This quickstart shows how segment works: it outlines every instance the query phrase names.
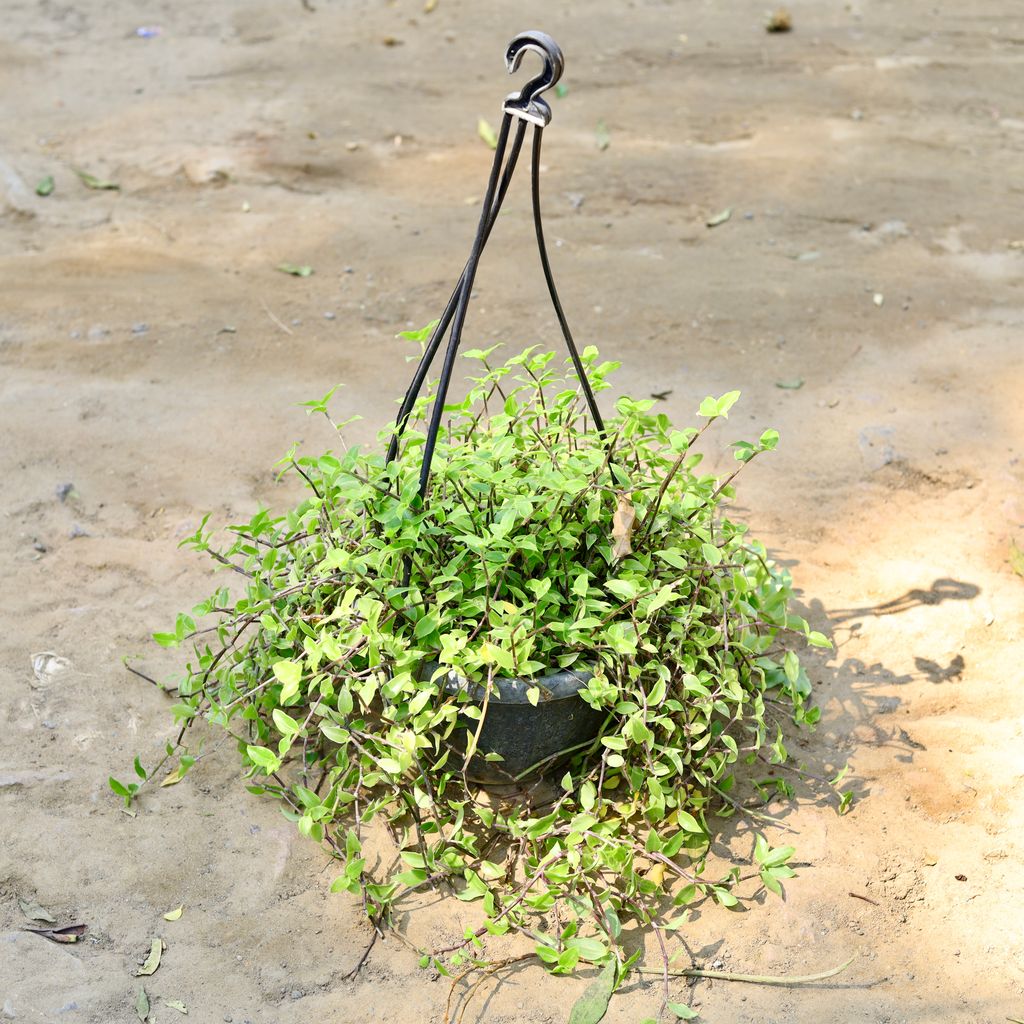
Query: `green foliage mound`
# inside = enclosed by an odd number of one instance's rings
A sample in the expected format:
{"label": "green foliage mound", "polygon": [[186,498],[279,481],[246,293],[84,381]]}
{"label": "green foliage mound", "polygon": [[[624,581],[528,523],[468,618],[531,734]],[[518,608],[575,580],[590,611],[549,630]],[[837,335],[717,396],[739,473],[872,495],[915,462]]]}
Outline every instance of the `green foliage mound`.
{"label": "green foliage mound", "polygon": [[[579,382],[547,355],[531,349],[497,366],[490,351],[467,353],[477,368],[465,400],[448,405],[425,504],[416,494],[430,394],[420,400],[405,432],[398,459],[386,466],[382,446],[283,459],[284,471],[301,474],[308,492],[297,508],[279,517],[266,511],[228,529],[234,542],[217,549],[205,522],[187,544],[234,568],[229,581],[156,640],[170,647],[189,641],[194,651],[174,713],[181,728],[171,778],[180,778],[197,757],[190,727],[199,719],[234,736],[251,791],[278,797],[302,834],[326,845],[341,869],[332,888],[360,895],[367,914],[383,929],[409,894],[435,888],[480,904],[480,924],[444,950],[421,950],[425,962],[445,971],[460,963],[483,964],[488,937],[518,932],[554,973],[569,973],[581,962],[612,964],[617,978],[637,960],[620,943],[624,922],[678,929],[695,901],[736,904],[740,871],[712,878],[705,871],[712,817],[744,809],[733,788],[737,763],[786,760],[782,722],[813,723],[808,681],[785,637],[826,647],[829,641],[787,610],[791,581],[743,527],[723,515],[736,472],[779,440],[775,430],[732,444],[736,465],[723,480],[702,471],[697,443],[712,424],[728,416],[738,391],[700,404],[701,425],[676,430],[651,402],[620,398],[603,435],[588,421]],[[487,690],[497,677],[533,678],[567,666],[594,672],[581,697],[606,716],[600,736],[545,779],[526,778],[488,797],[465,775],[486,707],[443,685],[450,672]],[[760,837],[754,853],[757,884],[780,893],[792,848],[773,849]],[[600,393],[617,364],[601,362],[592,348],[583,355],[591,386]],[[369,857],[364,848],[374,822],[384,855]],[[111,783],[130,802],[142,783]],[[309,410],[328,414],[328,395]]]}

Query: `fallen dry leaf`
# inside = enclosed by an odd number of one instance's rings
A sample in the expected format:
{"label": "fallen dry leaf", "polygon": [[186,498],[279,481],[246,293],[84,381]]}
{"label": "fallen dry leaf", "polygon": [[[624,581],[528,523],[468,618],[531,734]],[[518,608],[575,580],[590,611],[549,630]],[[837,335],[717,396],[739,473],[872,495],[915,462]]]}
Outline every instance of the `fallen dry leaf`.
{"label": "fallen dry leaf", "polygon": [[1014,572],[1024,578],[1024,549],[1019,548],[1015,543],[1011,543],[1009,555],[1009,563]]}
{"label": "fallen dry leaf", "polygon": [[150,1012],[150,1004],[148,996],[144,987],[140,987],[137,997],[135,1007],[136,1013],[140,1021],[146,1022]]}
{"label": "fallen dry leaf", "polygon": [[154,974],[159,967],[163,950],[163,944],[162,940],[158,938],[153,938],[151,945],[151,950],[143,966],[136,972],[136,976],[149,976]]}
{"label": "fallen dry leaf", "polygon": [[75,943],[88,931],[88,926],[84,924],[77,924],[60,928],[26,928],[22,930],[37,934],[52,941],[63,944],[70,944]]}
{"label": "fallen dry leaf", "polygon": [[180,905],[176,908],[169,911],[163,915],[164,920],[171,921],[176,921],[182,916],[183,910],[183,905]]}
{"label": "fallen dry leaf", "polygon": [[23,900],[19,898],[18,902],[21,910],[25,917],[31,920],[52,924],[56,924],[56,919],[44,908],[39,903]]}
{"label": "fallen dry leaf", "polygon": [[631,539],[636,517],[630,492],[621,492],[618,496],[618,504],[614,514],[612,535],[614,543],[612,554],[614,560],[621,559],[632,552]]}

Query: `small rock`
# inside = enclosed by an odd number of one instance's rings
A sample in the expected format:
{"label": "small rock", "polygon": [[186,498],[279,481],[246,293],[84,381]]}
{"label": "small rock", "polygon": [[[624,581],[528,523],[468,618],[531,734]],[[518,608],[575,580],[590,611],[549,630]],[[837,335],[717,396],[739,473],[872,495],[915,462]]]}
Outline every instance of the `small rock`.
{"label": "small rock", "polygon": [[11,1000],[7,999],[4,1002],[0,1015],[2,1015],[4,1019],[14,1019],[17,1017],[13,1006]]}
{"label": "small rock", "polygon": [[582,206],[585,200],[584,194],[580,193],[567,193],[567,198],[573,210],[579,210]]}
{"label": "small rock", "polygon": [[77,340],[81,338],[81,331],[76,329],[69,332],[69,338],[73,340]]}
{"label": "small rock", "polygon": [[333,320],[336,318],[336,314],[331,311],[326,311],[323,315],[325,319],[329,320]]}
{"label": "small rock", "polygon": [[35,551],[42,553],[46,553],[48,549],[46,545],[42,542],[37,539],[33,539],[33,547]]}
{"label": "small rock", "polygon": [[344,269],[344,273],[347,274],[353,274],[355,269],[351,266],[346,266]]}
{"label": "small rock", "polygon": [[63,503],[73,491],[74,487],[73,483],[67,482],[65,483],[57,484],[56,493],[57,498]]}
{"label": "small rock", "polygon": [[301,990],[295,989],[290,992],[290,996],[292,1000],[297,1000],[302,998],[304,994]]}
{"label": "small rock", "polygon": [[102,340],[110,336],[110,329],[100,324],[96,324],[89,328],[87,335],[89,341],[97,341]]}
{"label": "small rock", "polygon": [[144,322],[138,322],[140,323],[133,324],[131,330],[133,335],[137,336],[146,334],[149,330],[149,325]]}
{"label": "small rock", "polygon": [[68,533],[69,539],[74,539],[92,536],[89,532],[76,523],[71,528]]}

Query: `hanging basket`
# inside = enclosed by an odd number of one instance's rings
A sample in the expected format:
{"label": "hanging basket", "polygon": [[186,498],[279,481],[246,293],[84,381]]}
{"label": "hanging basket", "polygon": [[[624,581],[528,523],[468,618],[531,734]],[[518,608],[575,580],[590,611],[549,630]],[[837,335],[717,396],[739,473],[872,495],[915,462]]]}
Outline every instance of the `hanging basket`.
{"label": "hanging basket", "polygon": [[[540,55],[544,68],[519,91],[506,97],[489,179],[472,248],[458,282],[425,347],[424,353],[402,402],[387,455],[389,464],[398,454],[402,436],[433,362],[447,335],[448,340],[427,431],[419,477],[419,498],[428,506],[431,467],[446,398],[481,255],[491,233],[514,174],[528,128],[532,126],[531,177],[532,209],[540,262],[547,288],[575,371],[595,425],[603,436],[604,423],[557,293],[544,240],[539,191],[540,161],[543,131],[551,120],[551,109],[541,94],[555,85],[563,73],[564,56],[553,38],[537,30],[518,34],[506,48],[506,63],[509,73],[515,73],[528,50]],[[593,674],[581,671],[557,671],[531,679],[497,678],[487,688],[450,675],[444,687],[451,694],[464,693],[485,711],[467,771],[469,779],[486,784],[507,784],[552,770],[595,741],[606,716],[578,696]],[[478,722],[464,715],[460,720],[459,735],[475,735]],[[527,694],[534,688],[540,691],[535,705]],[[439,667],[432,663],[423,669],[432,675]],[[488,759],[487,755],[499,755],[502,760]],[[407,565],[405,585],[411,571]]]}

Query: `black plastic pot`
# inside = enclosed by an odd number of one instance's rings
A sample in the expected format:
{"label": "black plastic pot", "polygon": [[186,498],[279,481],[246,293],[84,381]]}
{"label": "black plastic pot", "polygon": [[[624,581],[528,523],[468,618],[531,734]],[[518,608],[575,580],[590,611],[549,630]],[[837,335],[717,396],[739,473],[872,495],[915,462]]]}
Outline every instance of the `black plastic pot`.
{"label": "black plastic pot", "polygon": [[[530,679],[506,678],[494,679],[476,751],[467,768],[467,778],[477,783],[495,785],[507,784],[535,773],[545,774],[565,763],[571,756],[597,737],[605,715],[592,707],[578,695],[593,676],[590,672],[568,670]],[[475,703],[482,705],[485,693],[483,686],[469,683],[451,672],[443,687],[450,693],[467,692]],[[533,686],[541,691],[536,707],[530,703],[526,693]],[[459,724],[474,731],[479,721],[463,717]],[[484,756],[496,752],[503,760],[489,763]],[[459,744],[464,742],[465,733],[461,727],[457,733]]]}

